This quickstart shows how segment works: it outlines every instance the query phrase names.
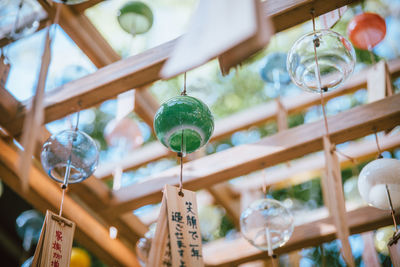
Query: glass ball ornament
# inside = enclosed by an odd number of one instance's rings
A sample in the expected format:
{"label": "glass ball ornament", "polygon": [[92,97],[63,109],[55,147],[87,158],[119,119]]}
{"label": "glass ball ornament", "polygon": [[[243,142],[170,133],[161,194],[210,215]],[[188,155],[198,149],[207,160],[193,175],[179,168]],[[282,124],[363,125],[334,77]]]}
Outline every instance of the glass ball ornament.
{"label": "glass ball ornament", "polygon": [[58,182],[63,183],[65,174],[70,161],[70,174],[68,182],[69,184],[78,183],[88,178],[95,171],[98,162],[99,152],[96,144],[92,138],[82,131],[65,130],[50,137],[43,145],[41,153],[41,159],[42,165],[47,174],[53,179]]}
{"label": "glass ball ornament", "polygon": [[151,247],[152,240],[154,237],[155,232],[155,228],[154,228],[145,233],[144,237],[141,238],[137,241],[136,246],[136,254],[139,260],[139,262],[141,265],[142,266],[146,266]]}
{"label": "glass ball ornament", "polygon": [[145,3],[138,1],[130,1],[120,8],[117,18],[120,25],[123,30],[128,33],[132,35],[141,34],[149,31],[152,26],[153,22],[153,14],[151,10]]}
{"label": "glass ball ornament", "polygon": [[289,75],[287,71],[286,64],[287,57],[286,53],[278,52],[270,53],[266,58],[264,66],[261,68],[260,73],[261,78],[267,83],[273,84],[277,83],[281,85],[288,85],[291,80]]}
{"label": "glass ball ornament", "polygon": [[32,265],[33,259],[34,257],[32,256],[26,260],[21,266],[22,267],[31,267]]}
{"label": "glass ball ornament", "polygon": [[163,103],[157,112],[154,119],[154,129],[157,137],[162,144],[175,152],[191,153],[203,146],[209,141],[214,129],[214,119],[207,105],[198,99],[193,97],[184,95],[185,96],[176,96]]}
{"label": "glass ball ornament", "polygon": [[68,5],[73,5],[78,4],[89,1],[90,0],[53,0],[53,2],[55,2]]}
{"label": "glass ball ornament", "polygon": [[8,37],[14,40],[17,40],[30,35],[34,33],[38,28],[40,23],[39,22],[41,18],[41,9],[40,5],[37,1],[33,0],[26,0],[22,1],[12,0],[2,0],[0,3],[0,28],[9,28],[10,30]]}
{"label": "glass ball ornament", "polygon": [[390,210],[390,207],[387,195],[386,186],[387,185],[389,190],[394,210],[400,208],[400,160],[389,158],[381,158],[370,162],[361,170],[358,181],[358,189],[362,198],[370,205],[383,210]]}
{"label": "glass ball ornament", "polygon": [[38,211],[34,210],[28,210],[23,212],[17,217],[16,222],[16,226],[17,234],[22,238],[23,242],[23,247],[25,251],[29,251],[32,245],[37,243],[39,239],[44,219],[42,215]]}
{"label": "glass ball ornament", "polygon": [[395,233],[394,229],[396,229],[392,226],[387,226],[377,229],[377,230],[374,234],[374,243],[376,250],[380,253],[384,255],[389,256],[388,243]]}
{"label": "glass ball ornament", "polygon": [[115,119],[110,121],[106,126],[104,132],[104,136],[108,145],[115,147],[122,146],[124,150],[132,150],[142,145],[144,140],[139,127],[137,123],[131,119],[127,118],[123,118],[120,120]]}
{"label": "glass ball ornament", "polygon": [[90,267],[91,265],[91,260],[90,256],[87,251],[81,248],[75,247],[73,247],[71,251],[71,254],[70,263],[69,267]]}
{"label": "glass ball ornament", "polygon": [[254,246],[261,250],[268,251],[269,247],[273,250],[285,244],[291,237],[294,227],[294,219],[292,213],[279,201],[272,199],[259,199],[252,203],[248,208],[243,211],[240,218],[241,232],[245,239],[249,241]]}
{"label": "glass ball ornament", "polygon": [[380,15],[373,13],[366,12],[358,15],[353,18],[348,25],[347,30],[348,35],[350,40],[354,46],[360,49],[369,50],[376,46],[380,42],[383,40],[386,34],[386,24],[384,19]]}
{"label": "glass ball ornament", "polygon": [[[320,92],[320,88],[325,92],[337,88],[345,82],[352,73],[355,67],[356,57],[354,49],[351,43],[345,38],[336,32],[329,30],[316,30],[318,31],[307,33],[295,42],[288,54],[287,61],[287,70],[293,82],[302,89],[313,92]],[[320,86],[318,80],[318,75],[315,58],[314,49],[314,41],[316,45],[317,56],[320,73]]]}

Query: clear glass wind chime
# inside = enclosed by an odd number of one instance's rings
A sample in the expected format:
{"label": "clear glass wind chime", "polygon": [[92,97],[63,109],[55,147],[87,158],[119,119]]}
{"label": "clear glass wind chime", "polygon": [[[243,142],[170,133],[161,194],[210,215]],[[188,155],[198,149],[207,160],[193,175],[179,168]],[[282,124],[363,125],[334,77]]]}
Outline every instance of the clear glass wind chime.
{"label": "clear glass wind chime", "polygon": [[44,169],[50,178],[61,184],[62,192],[63,192],[60,207],[59,215],[62,216],[62,211],[64,196],[66,190],[69,184],[79,183],[90,177],[96,169],[99,156],[99,152],[96,144],[90,136],[78,129],[79,121],[79,111],[77,114],[77,120],[74,129],[68,130],[64,130],[50,137],[43,145],[41,155],[41,162]]}

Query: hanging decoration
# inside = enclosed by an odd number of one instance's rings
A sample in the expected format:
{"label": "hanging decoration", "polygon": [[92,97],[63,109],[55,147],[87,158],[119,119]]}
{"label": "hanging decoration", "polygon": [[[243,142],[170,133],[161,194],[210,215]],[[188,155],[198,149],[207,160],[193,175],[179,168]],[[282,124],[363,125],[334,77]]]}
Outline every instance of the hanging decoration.
{"label": "hanging decoration", "polygon": [[39,25],[39,21],[45,17],[45,12],[42,12],[39,3],[33,0],[3,0],[0,4],[0,8],[2,12],[0,12],[0,28],[5,30],[9,29],[8,32],[4,32],[2,37],[6,37],[10,40],[17,40],[23,38],[32,34],[38,29]]}
{"label": "hanging decoration", "polygon": [[287,69],[292,80],[296,85],[305,90],[319,93],[321,89],[324,92],[336,89],[343,84],[352,73],[354,69],[356,60],[354,48],[348,40],[339,34],[331,30],[316,30],[306,34],[296,41],[289,52],[287,59]]}
{"label": "hanging decoration", "polygon": [[169,266],[189,266],[200,267],[204,266],[202,251],[202,240],[199,222],[196,196],[195,192],[183,189],[183,157],[186,153],[190,153],[202,146],[208,141],[213,131],[214,123],[211,113],[208,108],[204,103],[197,99],[186,95],[186,72],[184,78],[184,88],[180,97],[173,98],[164,103],[157,112],[154,119],[154,127],[157,137],[165,146],[178,153],[178,157],[180,157],[180,172],[179,187],[169,185],[165,185],[163,193],[164,193],[159,217],[157,221],[157,226],[155,234],[151,244],[150,252],[146,266],[152,267]]}
{"label": "hanging decoration", "polygon": [[247,209],[245,209],[241,215],[240,220],[241,231],[246,240],[247,240],[254,246],[263,251],[268,251],[269,256],[273,256],[273,250],[285,244],[290,238],[293,232],[294,226],[294,219],[291,213],[283,204],[276,200],[265,198],[254,201]]}
{"label": "hanging decoration", "polygon": [[75,228],[75,223],[66,219],[47,210],[45,219],[37,246],[34,255],[32,263],[32,267],[43,267],[66,266],[70,266],[71,251],[73,240],[73,236]]}
{"label": "hanging decoration", "polygon": [[90,256],[87,251],[81,248],[75,247],[73,247],[71,253],[71,258],[69,267],[90,267],[91,265],[91,261]]}
{"label": "hanging decoration", "polygon": [[117,17],[119,24],[124,31],[130,34],[134,37],[137,34],[141,34],[145,33],[150,30],[153,24],[153,14],[151,9],[145,3],[138,1],[130,1],[120,8]]}
{"label": "hanging decoration", "polygon": [[206,144],[209,140],[214,130],[214,119],[208,107],[200,100],[186,95],[186,72],[185,74],[184,89],[181,95],[171,98],[161,105],[154,118],[154,129],[157,137],[162,144],[174,152],[182,153],[182,156],[195,151]]}
{"label": "hanging decoration", "polygon": [[195,192],[169,185],[165,185],[163,192],[164,194],[159,217],[157,221],[157,226],[155,234],[151,244],[150,253],[148,257],[147,267],[189,266],[198,267],[204,266],[202,251],[202,246],[199,221],[197,213],[197,201]]}
{"label": "hanging decoration", "polygon": [[123,169],[120,163],[121,161],[129,152],[142,145],[144,140],[140,129],[137,123],[133,120],[126,117],[134,108],[135,96],[135,89],[121,94],[117,98],[117,111],[116,118],[110,121],[106,126],[104,130],[104,136],[106,141],[109,146],[115,148],[118,159],[116,166],[113,172],[113,190],[120,190],[122,183],[122,179]]}
{"label": "hanging decoration", "polygon": [[354,70],[356,58],[354,49],[349,41],[339,34],[331,30],[316,30],[315,23],[315,11],[311,9],[313,27],[313,31],[303,36],[295,42],[288,55],[287,62],[287,68],[292,81],[301,88],[308,91],[320,93],[321,104],[325,129],[325,134],[323,137],[323,144],[325,155],[326,166],[322,184],[326,193],[326,197],[325,201],[333,218],[334,223],[336,227],[337,235],[342,244],[342,254],[345,261],[348,266],[355,266],[349,239],[350,232],[347,222],[345,203],[342,182],[341,171],[335,145],[330,142],[328,122],[325,110],[324,97],[324,93],[337,88],[343,84],[350,76]]}
{"label": "hanging decoration", "polygon": [[358,183],[358,187],[361,197],[370,205],[380,209],[389,210],[391,209],[388,197],[389,191],[392,204],[394,209],[400,208],[400,160],[389,158],[379,158],[367,164],[360,173]]}
{"label": "hanging decoration", "polygon": [[40,213],[35,210],[28,210],[23,212],[17,217],[16,222],[16,227],[18,235],[22,238],[23,242],[23,247],[26,252],[30,251],[31,247],[37,243],[39,239],[43,222],[43,217]]}
{"label": "hanging decoration", "polygon": [[286,67],[286,63],[287,57],[286,53],[278,52],[270,53],[266,58],[264,66],[261,68],[260,73],[261,78],[267,83],[273,84],[276,91],[279,93],[282,86],[286,86],[290,84],[291,80]]}
{"label": "hanging decoration", "polygon": [[355,16],[348,25],[347,30],[349,38],[355,47],[365,50],[370,50],[383,40],[386,34],[386,24],[384,19],[379,15],[375,13],[366,12]]}
{"label": "hanging decoration", "polygon": [[95,142],[86,134],[78,130],[79,118],[79,113],[78,113],[76,125],[74,130],[65,130],[52,136],[44,143],[41,154],[41,160],[43,168],[50,178],[62,184],[62,193],[59,214],[58,216],[47,209],[45,221],[43,225],[38,245],[37,245],[32,266],[65,266],[69,266],[71,256],[73,236],[75,227],[74,223],[62,217],[63,205],[65,192],[69,184],[74,183],[78,183],[88,178],[94,171],[97,165],[99,153]]}
{"label": "hanging decoration", "polygon": [[395,233],[394,228],[391,226],[385,226],[387,227],[378,228],[374,234],[374,241],[375,249],[380,253],[384,255],[389,256],[388,243]]}
{"label": "hanging decoration", "polygon": [[155,231],[153,230],[155,229],[152,229],[145,233],[144,237],[140,238],[136,244],[136,254],[141,265],[142,266],[147,266],[147,264],[149,257],[150,250]]}

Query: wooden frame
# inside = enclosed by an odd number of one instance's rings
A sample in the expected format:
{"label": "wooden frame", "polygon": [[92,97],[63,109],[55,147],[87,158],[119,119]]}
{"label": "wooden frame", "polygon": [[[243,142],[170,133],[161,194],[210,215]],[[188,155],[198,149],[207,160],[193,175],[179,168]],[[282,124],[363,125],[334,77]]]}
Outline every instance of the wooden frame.
{"label": "wooden frame", "polygon": [[[62,7],[60,24],[77,44],[100,69],[95,73],[64,85],[45,97],[45,121],[49,122],[61,118],[78,110],[94,106],[132,88],[136,88],[135,110],[144,121],[151,125],[152,118],[159,105],[149,93],[146,88],[150,83],[160,79],[159,72],[174,47],[176,39],[132,57],[121,60],[82,12],[87,8],[102,1],[94,0],[87,3],[72,7]],[[107,263],[119,265],[130,265],[127,260],[136,262],[133,250],[134,242],[147,231],[147,227],[131,213],[133,209],[160,201],[162,187],[165,183],[176,184],[177,169],[173,168],[150,178],[154,179],[113,193],[99,181],[92,178],[79,185],[71,186],[71,193],[79,197],[75,200],[67,198],[66,215],[72,217],[72,208],[79,215],[77,223],[78,229],[77,239]],[[293,128],[265,138],[254,144],[237,147],[185,163],[185,180],[184,187],[194,190],[205,188],[209,190],[217,201],[223,205],[238,225],[239,208],[231,204],[232,195],[231,188],[219,183],[241,175],[321,150],[323,132],[322,121]],[[374,132],[393,128],[400,124],[400,95],[394,95],[378,102],[358,107],[329,118],[333,142],[339,143],[365,136]],[[314,9],[316,16],[357,1],[291,0],[280,1],[268,0],[263,2],[264,12],[270,16],[277,32],[286,29],[310,19],[310,10]],[[47,206],[54,209],[58,204],[58,190],[37,167],[33,168],[33,181],[39,181],[50,188],[51,196],[33,184],[27,194],[22,193],[14,168],[16,153],[11,146],[0,140],[0,170],[6,183],[42,212]],[[234,132],[269,121],[276,117],[276,103],[269,103],[231,116],[218,122],[213,140],[228,136]],[[18,137],[20,133],[25,110],[30,101],[20,104],[0,87],[0,109],[8,116],[0,116],[0,124],[10,135]],[[388,224],[388,216],[370,208],[364,208],[349,212],[349,225],[352,233],[373,229],[381,225]],[[295,249],[328,241],[334,238],[335,230],[330,226],[328,230],[317,233],[311,233],[310,226],[298,226],[297,232],[285,247],[279,250],[283,253]],[[156,142],[140,150],[145,156],[134,154],[123,163],[124,169],[131,169],[172,154]],[[301,97],[282,99],[283,104],[290,114],[319,104],[319,95],[305,94]],[[366,87],[368,69],[354,76],[340,89],[326,95],[328,99]],[[253,250],[250,254],[230,255],[235,257],[222,259],[217,263],[209,261],[209,266],[227,266],[265,257],[266,256]],[[101,245],[102,241],[107,239],[107,228],[110,224],[119,228],[121,240],[111,241],[113,247]],[[389,68],[394,78],[400,74],[400,59],[389,62]],[[39,0],[51,18],[55,9],[45,0]],[[96,172],[101,177],[108,177],[112,166]],[[95,236],[89,225],[80,219],[85,218],[102,234]],[[330,219],[324,219],[311,224],[315,227],[321,223],[331,225]],[[205,249],[205,257],[213,258],[212,249]],[[352,219],[353,215],[360,215],[360,219]],[[234,247],[236,251],[242,247]],[[49,134],[43,131],[44,136]],[[261,114],[256,116],[248,114]]]}

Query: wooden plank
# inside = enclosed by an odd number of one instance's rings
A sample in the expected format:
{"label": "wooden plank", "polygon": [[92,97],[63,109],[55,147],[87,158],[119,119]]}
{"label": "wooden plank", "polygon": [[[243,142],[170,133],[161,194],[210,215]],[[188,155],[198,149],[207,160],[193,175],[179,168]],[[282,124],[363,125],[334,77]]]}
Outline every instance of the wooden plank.
{"label": "wooden plank", "polygon": [[[275,101],[271,101],[245,110],[216,121],[215,128],[211,141],[228,137],[237,131],[247,129],[253,126],[262,124],[275,119],[277,115],[277,111],[278,107]],[[135,169],[150,162],[158,160],[162,158],[174,155],[158,142],[154,142],[143,148],[134,151],[122,160],[123,169],[126,171]],[[294,114],[304,110],[312,106],[320,104],[320,98],[318,94],[302,93],[304,94],[294,97],[281,98],[281,102],[287,113]],[[366,86],[367,77],[371,67],[352,76],[345,85],[333,91],[326,93],[325,97],[326,101],[341,95],[352,93]],[[110,179],[115,168],[115,164],[110,164],[100,166],[96,173],[97,177],[103,179]],[[390,62],[389,64],[394,76],[400,75],[400,58]]]}
{"label": "wooden plank", "polygon": [[92,7],[100,3],[101,2],[103,2],[103,0],[89,0],[91,1],[84,2],[80,4],[78,4],[71,6],[74,11],[78,13],[82,13],[83,12],[87,9]]}
{"label": "wooden plank", "polygon": [[[61,190],[57,184],[43,174],[36,167],[32,167],[30,174],[30,179],[29,184],[31,188],[27,194],[23,194],[21,185],[16,175],[16,164],[19,159],[18,153],[11,148],[0,139],[0,170],[2,174],[2,180],[8,184],[11,188],[36,206],[40,206],[41,210],[49,208],[54,208],[59,206],[61,199]],[[129,249],[118,239],[110,239],[108,230],[91,216],[81,207],[66,194],[64,201],[63,215],[75,222],[82,234],[97,244],[94,251],[102,251],[106,256],[105,258],[101,253],[96,255],[101,259],[106,259],[109,263],[113,257],[112,264],[127,266],[140,266],[133,252]]]}
{"label": "wooden plank", "polygon": [[[242,238],[234,240],[226,240],[222,239],[203,246],[204,259],[207,266],[218,266],[222,267],[235,266],[239,264],[268,257],[266,253],[255,248]],[[285,245],[275,250],[278,255],[308,247],[316,246],[323,243],[332,241],[336,239],[335,229],[332,218],[325,218],[316,221],[297,226],[295,228],[292,236]],[[371,207],[363,207],[356,210],[347,212],[347,219],[351,234],[355,234],[376,229],[377,228],[392,224],[390,213]]]}
{"label": "wooden plank", "polygon": [[[262,139],[256,143],[237,146],[184,164],[184,187],[193,190],[204,188],[248,173],[284,162],[322,149],[322,137],[324,133],[323,120],[301,125]],[[327,119],[331,129],[331,141],[337,144],[365,136],[374,132],[394,127],[400,124],[400,95],[398,94],[380,101],[347,110]],[[176,167],[149,177],[146,182],[126,187],[117,192],[112,200],[108,213],[113,214],[134,209],[143,205],[159,202],[161,197],[162,184],[176,184],[180,168]]]}
{"label": "wooden plank", "polygon": [[[45,113],[45,121],[48,122],[59,119],[78,110],[90,107],[112,98],[125,91],[143,86],[160,79],[159,72],[164,63],[169,56],[177,40],[173,40],[159,46],[123,60],[121,60],[99,70],[95,73],[64,85],[56,89],[46,97],[45,104],[46,108]],[[279,1],[269,0],[262,3],[266,13],[271,16],[276,32],[278,32],[310,19],[310,11],[313,6],[317,15],[322,14],[339,7],[358,1],[354,0],[337,0],[327,2],[323,0],[295,0]],[[78,41],[80,36],[91,46],[98,45],[94,35],[93,25],[89,24],[86,18],[80,15],[78,19],[73,19],[69,22],[71,10],[67,11],[63,9],[61,15],[61,19],[60,23],[66,31],[77,43],[80,46]],[[97,53],[90,53],[86,51],[85,44],[81,48],[98,65],[100,61],[96,59]],[[12,128],[12,133],[20,132],[20,126],[17,121]],[[91,34],[90,37],[81,31],[86,28],[90,29]],[[98,49],[98,54],[105,54]],[[17,117],[23,117],[22,113]],[[63,25],[64,22],[69,24]]]}
{"label": "wooden plank", "polygon": [[341,253],[348,267],[354,267],[355,265],[350,243],[349,238],[350,233],[349,230],[346,215],[346,208],[343,190],[341,171],[338,156],[333,150],[332,144],[328,136],[323,136],[323,142],[325,161],[325,173],[326,181],[325,185],[328,185],[325,191],[329,201],[330,216],[331,214],[336,230],[336,235],[341,242]]}
{"label": "wooden plank", "polygon": [[149,87],[138,90],[135,91],[135,99],[134,110],[137,115],[145,122],[146,122],[149,127],[153,129],[153,123],[154,117],[156,113],[160,106],[160,105],[153,95],[152,95],[148,88]]}
{"label": "wooden plank", "polygon": [[[274,185],[274,189],[284,188],[294,184],[298,184],[319,176],[324,167],[324,160],[323,155],[319,154],[302,158],[291,162],[291,166],[289,167],[283,166],[269,170],[266,170],[266,185],[269,186]],[[337,149],[344,154],[351,157],[359,162],[363,162],[375,158],[378,152],[376,147],[375,140],[364,140],[349,144],[349,146],[343,149]],[[238,181],[232,184],[232,189],[238,192],[248,190],[261,188],[263,184],[262,178],[258,174],[253,177],[249,177],[242,181]],[[381,148],[384,151],[391,150],[400,146],[400,134],[396,133],[388,136],[381,136],[379,140]],[[348,168],[354,164],[350,159],[339,154],[339,161],[342,169]]]}

